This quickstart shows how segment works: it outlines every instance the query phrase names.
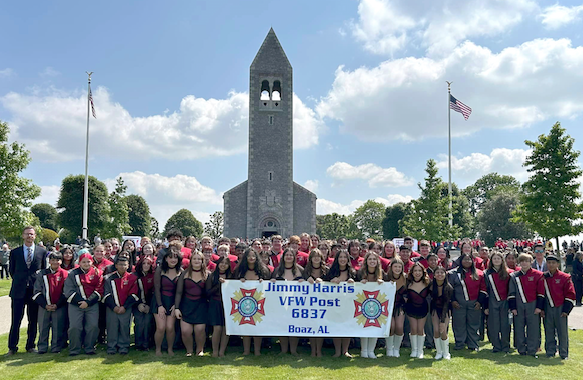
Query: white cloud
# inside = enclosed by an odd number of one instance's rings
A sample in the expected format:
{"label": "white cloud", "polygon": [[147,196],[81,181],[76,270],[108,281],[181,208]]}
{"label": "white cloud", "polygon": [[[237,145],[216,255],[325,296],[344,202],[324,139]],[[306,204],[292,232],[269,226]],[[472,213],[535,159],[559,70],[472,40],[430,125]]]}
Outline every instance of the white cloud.
{"label": "white cloud", "polygon": [[318,215],[324,215],[328,214],[335,213],[343,215],[348,215],[355,211],[359,207],[365,202],[358,200],[354,200],[349,205],[345,205],[324,199],[317,199],[316,208]]}
{"label": "white cloud", "polygon": [[140,171],[120,173],[117,177],[104,180],[110,192],[115,188],[116,178],[121,176],[127,188],[126,194],[136,194],[142,196],[147,202],[151,210],[151,214],[157,219],[162,230],[168,218],[180,209],[185,208],[191,211],[197,219],[204,223],[209,220],[209,215],[218,210],[222,210],[223,201],[222,196],[213,189],[200,183],[195,177],[180,174],[172,177],[165,176],[158,174],[147,174]]}
{"label": "white cloud", "polygon": [[397,203],[407,203],[414,199],[412,196],[406,195],[405,196],[398,194],[389,194],[386,199],[387,203],[384,202],[385,198],[381,198],[379,199],[383,199],[383,203],[384,203],[388,206],[393,205]]}
{"label": "white cloud", "polygon": [[49,66],[48,66],[41,72],[38,74],[42,77],[54,77],[60,75],[60,72],[56,70]]}
{"label": "white cloud", "polygon": [[411,57],[386,61],[373,68],[362,67],[348,72],[342,65],[337,69],[332,88],[317,106],[317,111],[322,118],[326,117],[341,121],[340,131],[354,135],[361,140],[379,142],[399,139],[409,141],[427,138],[447,136],[447,93],[446,80],[454,81],[451,93],[474,110],[469,120],[465,122],[460,114],[452,112],[452,136],[468,135],[482,128],[516,128],[527,127],[536,122],[577,117],[583,109],[583,46],[573,47],[570,40],[538,39],[513,47],[508,47],[497,53],[468,41],[456,48],[449,56],[441,59]]}
{"label": "white cloud", "polygon": [[9,68],[5,68],[5,69],[0,70],[0,78],[5,77],[9,77],[13,75],[14,73],[13,69]]}
{"label": "white cloud", "polygon": [[[178,111],[143,117],[134,117],[120,104],[115,102],[107,88],[99,87],[92,92],[98,119],[91,119],[90,140],[92,156],[104,156],[137,160],[157,159],[186,160],[212,156],[225,156],[243,153],[247,150],[248,132],[248,97],[247,93],[230,92],[226,99],[204,99],[189,95],[181,99]],[[86,95],[84,91],[68,92],[51,89],[45,90],[37,88],[31,96],[12,92],[0,98],[0,102],[11,114],[12,139],[25,143],[35,159],[56,162],[83,158],[86,120]],[[294,147],[298,149],[307,148],[318,144],[318,134],[325,130],[325,125],[310,108],[294,95]],[[60,146],[68,146],[64,152]]]}
{"label": "white cloud", "polygon": [[529,14],[538,9],[535,1],[531,0],[423,0],[419,1],[397,0],[361,0],[358,9],[359,19],[351,23],[353,36],[364,44],[364,48],[376,54],[392,54],[407,47],[419,45],[426,48],[430,54],[442,54],[448,52],[464,40],[473,37],[492,37],[505,32],[521,22],[525,14]]}
{"label": "white cloud", "polygon": [[353,166],[345,162],[337,162],[326,169],[327,174],[333,178],[339,180],[347,180],[360,179],[367,180],[370,187],[393,187],[408,186],[414,183],[412,179],[407,177],[404,173],[399,172],[396,168],[392,167],[388,168],[383,168],[375,164],[369,163],[357,166]]}
{"label": "white cloud", "polygon": [[319,187],[319,181],[317,180],[308,180],[304,183],[303,187],[304,187],[314,193],[316,193]]}
{"label": "white cloud", "polygon": [[568,24],[570,24],[580,20],[579,14],[583,14],[583,5],[570,7],[562,6],[558,4],[553,5],[545,8],[540,15],[541,23],[548,29],[557,29]]}
{"label": "white cloud", "polygon": [[60,186],[54,185],[48,186],[41,186],[41,195],[33,200],[33,204],[43,203],[47,203],[55,207],[56,207],[60,192]]}
{"label": "white cloud", "polygon": [[[522,166],[527,156],[533,151],[526,149],[516,149],[496,148],[488,155],[480,153],[473,153],[467,156],[459,158],[452,156],[452,180],[463,187],[474,182],[483,175],[490,173],[495,172],[501,175],[511,175],[521,182],[524,182],[528,177],[527,169]],[[448,164],[446,155],[441,155],[440,160],[437,164],[438,168],[447,170]]]}

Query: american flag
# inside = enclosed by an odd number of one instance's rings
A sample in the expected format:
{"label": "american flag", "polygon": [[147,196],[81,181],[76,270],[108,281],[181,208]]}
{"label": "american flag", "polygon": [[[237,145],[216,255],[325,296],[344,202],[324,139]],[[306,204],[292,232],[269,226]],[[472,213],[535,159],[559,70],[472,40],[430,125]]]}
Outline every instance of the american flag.
{"label": "american flag", "polygon": [[93,101],[92,93],[90,87],[89,89],[89,98],[91,106],[92,114],[94,118],[96,118],[96,114]]}
{"label": "american flag", "polygon": [[450,94],[450,101],[449,105],[451,109],[462,114],[466,121],[469,117],[472,111],[472,109],[468,106],[463,103]]}

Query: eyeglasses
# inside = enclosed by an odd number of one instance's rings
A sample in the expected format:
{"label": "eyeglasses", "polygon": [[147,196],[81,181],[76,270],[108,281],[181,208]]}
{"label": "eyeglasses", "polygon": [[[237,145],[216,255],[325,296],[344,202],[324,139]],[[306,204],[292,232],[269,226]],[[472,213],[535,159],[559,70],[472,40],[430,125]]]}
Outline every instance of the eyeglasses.
{"label": "eyeglasses", "polygon": [[538,253],[544,253],[544,250],[536,250],[533,252]]}

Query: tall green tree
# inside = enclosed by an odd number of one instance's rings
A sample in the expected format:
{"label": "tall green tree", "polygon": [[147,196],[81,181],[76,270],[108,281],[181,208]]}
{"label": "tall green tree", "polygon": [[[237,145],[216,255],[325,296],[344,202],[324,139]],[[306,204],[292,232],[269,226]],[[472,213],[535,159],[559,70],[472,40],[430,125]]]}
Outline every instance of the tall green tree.
{"label": "tall green tree", "polygon": [[[57,209],[59,212],[59,225],[67,230],[70,236],[82,236],[82,226],[84,182],[84,175],[70,175],[63,179],[57,204]],[[92,237],[98,233],[103,233],[104,227],[108,220],[109,209],[107,201],[108,197],[108,192],[105,184],[92,176],[88,177],[88,237]]]}
{"label": "tall green tree", "polygon": [[109,193],[108,202],[109,210],[108,221],[106,224],[104,234],[105,237],[113,237],[120,238],[129,232],[131,228],[129,224],[129,212],[125,197],[125,193],[128,187],[124,185],[123,179],[121,176],[116,179],[116,186],[113,192]]}
{"label": "tall green tree", "polygon": [[316,216],[316,232],[321,238],[326,239],[337,239],[340,237],[348,237],[351,233],[351,221],[348,216],[335,213],[331,213],[333,214],[319,215]]}
{"label": "tall green tree", "polygon": [[27,167],[31,160],[29,152],[25,148],[24,144],[19,144],[15,142],[8,144],[9,126],[7,123],[0,121],[0,235],[8,239],[20,236],[24,227],[33,222],[34,215],[32,213],[25,211],[25,208],[30,207],[34,198],[38,197],[41,193],[40,187],[36,185],[29,179],[21,177],[20,173]]}
{"label": "tall green tree", "polygon": [[443,181],[438,176],[438,170],[435,160],[429,159],[425,170],[427,174],[424,186],[418,183],[421,193],[419,198],[411,201],[412,207],[411,211],[402,221],[403,232],[408,235],[433,241],[442,241],[459,237],[460,229],[455,223],[451,229],[448,224],[449,212],[448,208],[449,202],[448,198],[444,198],[441,193]]}
{"label": "tall green tree", "polygon": [[152,216],[150,219],[150,226],[151,224],[149,236],[153,239],[161,238],[160,237],[160,235],[159,224],[156,218]]}
{"label": "tall green tree", "polygon": [[403,219],[410,208],[409,204],[402,202],[395,204],[391,206],[386,207],[384,217],[382,221],[383,235],[384,239],[391,239],[403,236],[403,232],[399,222]]}
{"label": "tall green tree", "polygon": [[368,200],[361,206],[356,209],[353,214],[354,221],[361,232],[366,238],[372,238],[376,240],[382,240],[383,235],[382,224],[385,212],[385,208],[384,204],[372,200]]}
{"label": "tall green tree", "polygon": [[202,235],[203,231],[203,227],[202,223],[195,218],[193,214],[189,210],[185,209],[181,209],[171,216],[166,223],[164,235],[168,234],[168,231],[175,228],[181,230],[184,236],[192,235],[198,237]]}
{"label": "tall green tree", "polygon": [[497,239],[500,238],[507,240],[515,238],[522,239],[533,238],[532,234],[523,222],[513,220],[513,214],[520,202],[520,196],[518,191],[510,189],[499,192],[484,202],[480,208],[477,219],[477,231],[488,246],[493,246]]}
{"label": "tall green tree", "polygon": [[215,240],[219,239],[223,236],[224,226],[224,215],[222,211],[216,211],[210,216],[210,220],[207,222],[205,222],[204,229],[204,234],[209,236]]}
{"label": "tall green tree", "polygon": [[[459,227],[459,231],[458,232],[460,237],[473,237],[475,224],[475,219],[470,212],[470,207],[469,202],[465,195],[461,192],[455,183],[452,183],[452,212],[453,224]],[[442,182],[440,185],[441,195],[442,199],[446,199],[449,208],[449,194],[448,183]]]}
{"label": "tall green tree", "polygon": [[520,183],[513,176],[507,175],[500,175],[497,173],[490,173],[481,177],[473,184],[466,187],[463,191],[463,195],[465,195],[469,202],[469,212],[475,217],[485,201],[489,199],[499,191],[503,191],[506,189],[513,190],[520,190]]}
{"label": "tall green tree", "polygon": [[579,201],[581,196],[580,184],[577,180],[583,173],[578,163],[580,152],[573,149],[574,139],[565,133],[565,129],[557,122],[552,128],[548,135],[540,135],[537,141],[526,140],[525,144],[532,149],[532,154],[526,158],[524,165],[530,174],[529,179],[522,186],[523,192],[521,203],[515,214],[517,218],[545,239],[556,238],[556,248],[560,247],[558,238],[565,235],[575,235],[582,231],[583,207]]}
{"label": "tall green tree", "polygon": [[145,199],[142,196],[131,194],[125,197],[125,202],[128,209],[128,221],[130,228],[129,233],[133,236],[149,236],[151,228],[151,219],[149,207]]}
{"label": "tall green tree", "polygon": [[39,218],[40,225],[44,228],[47,228],[57,232],[58,228],[58,214],[56,208],[49,204],[45,203],[39,203],[31,206],[31,211],[35,216]]}

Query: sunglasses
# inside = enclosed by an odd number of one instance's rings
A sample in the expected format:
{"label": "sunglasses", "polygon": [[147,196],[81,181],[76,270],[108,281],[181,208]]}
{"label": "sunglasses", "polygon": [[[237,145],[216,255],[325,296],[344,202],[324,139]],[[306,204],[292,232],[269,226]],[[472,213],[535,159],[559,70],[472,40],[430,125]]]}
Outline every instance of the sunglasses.
{"label": "sunglasses", "polygon": [[536,250],[533,252],[538,253],[544,253],[544,250]]}

